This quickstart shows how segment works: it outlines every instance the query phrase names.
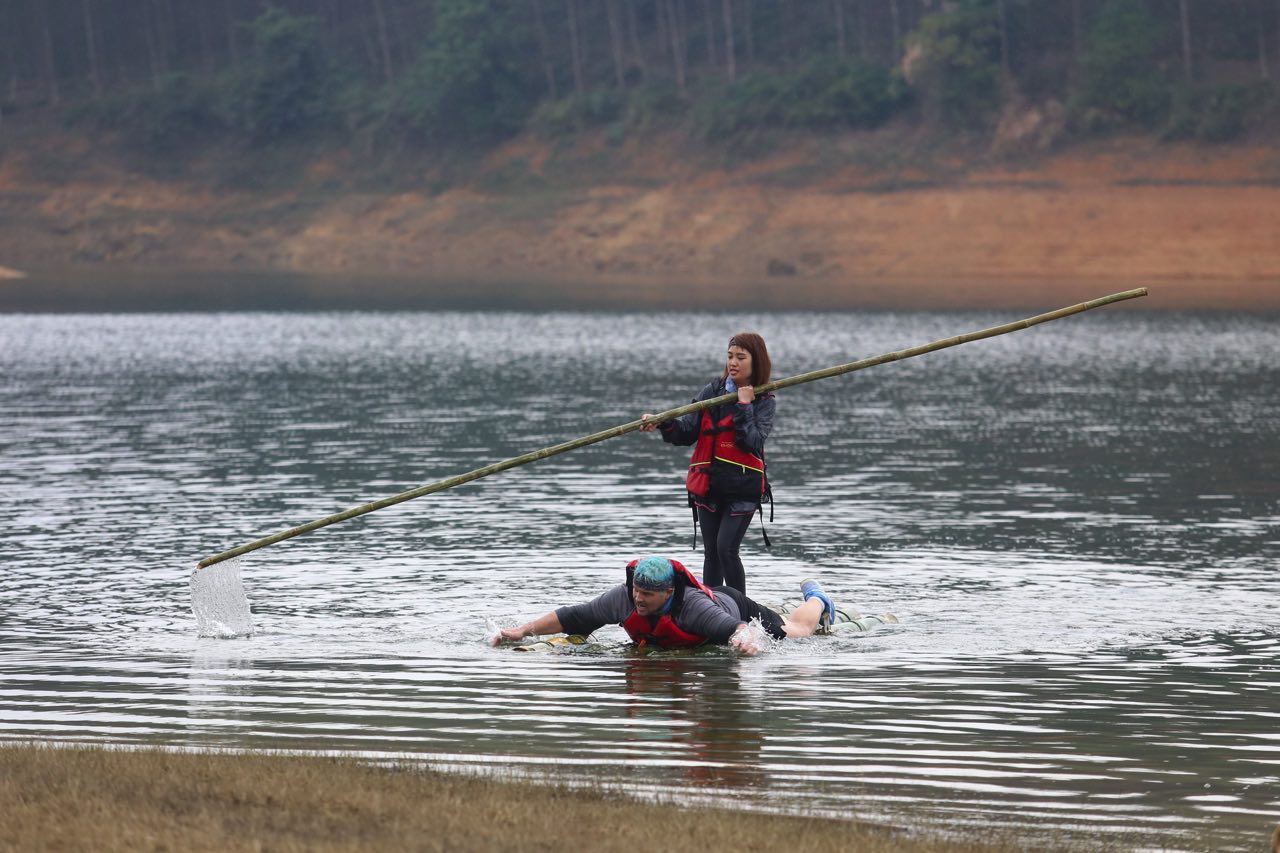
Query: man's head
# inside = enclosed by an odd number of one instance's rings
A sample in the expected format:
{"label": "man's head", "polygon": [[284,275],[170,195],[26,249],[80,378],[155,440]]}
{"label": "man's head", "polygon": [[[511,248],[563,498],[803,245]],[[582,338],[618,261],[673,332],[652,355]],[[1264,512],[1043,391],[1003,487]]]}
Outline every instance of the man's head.
{"label": "man's head", "polygon": [[657,615],[662,612],[673,594],[675,579],[675,571],[670,559],[657,556],[648,556],[638,561],[633,572],[632,583],[632,597],[637,613],[643,616]]}

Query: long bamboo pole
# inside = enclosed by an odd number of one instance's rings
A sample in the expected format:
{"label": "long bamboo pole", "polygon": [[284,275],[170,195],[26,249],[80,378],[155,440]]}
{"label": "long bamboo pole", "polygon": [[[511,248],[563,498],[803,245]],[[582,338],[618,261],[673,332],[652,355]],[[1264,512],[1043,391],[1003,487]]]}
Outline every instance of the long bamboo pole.
{"label": "long bamboo pole", "polygon": [[[461,485],[499,472],[564,453],[638,430],[645,424],[646,420],[636,420],[615,427],[499,462],[319,519],[206,558],[198,563],[198,568],[204,568],[287,539],[403,502]],[[1148,295],[1147,288],[1138,288],[1087,301],[1022,320],[910,348],[798,375],[758,386],[754,390],[759,393],[795,386],[917,356],[966,343],[1002,335],[1118,302]],[[652,416],[647,422],[661,422],[736,400],[736,392],[671,409]]]}

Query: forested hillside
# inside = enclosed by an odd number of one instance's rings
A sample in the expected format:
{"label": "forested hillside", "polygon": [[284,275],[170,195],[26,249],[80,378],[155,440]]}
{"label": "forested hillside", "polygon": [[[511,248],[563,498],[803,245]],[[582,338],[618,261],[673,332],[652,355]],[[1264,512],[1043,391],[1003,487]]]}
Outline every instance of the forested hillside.
{"label": "forested hillside", "polygon": [[0,273],[76,266],[329,273],[361,278],[383,274],[411,279],[404,292],[464,281],[556,281],[680,302],[699,281],[710,290],[730,280],[782,305],[966,304],[1095,288],[1090,281],[1165,282],[1170,306],[1279,305],[1280,158],[1275,149],[1280,61],[1280,0],[279,0],[5,0],[0,12]]}
{"label": "forested hillside", "polygon": [[0,7],[0,121],[40,108],[59,108],[74,126],[122,130],[136,143],[169,150],[234,139],[259,145],[286,137],[317,136],[371,146],[488,146],[530,127],[555,137],[597,125],[616,139],[677,123],[711,144],[771,128],[827,130],[871,128],[896,118],[941,130],[988,134],[1035,107],[1035,129],[1018,131],[1042,145],[1116,129],[1137,129],[1168,139],[1226,140],[1242,136],[1271,112],[1280,71],[1280,3],[1272,0],[614,0],[97,0],[9,0]]}

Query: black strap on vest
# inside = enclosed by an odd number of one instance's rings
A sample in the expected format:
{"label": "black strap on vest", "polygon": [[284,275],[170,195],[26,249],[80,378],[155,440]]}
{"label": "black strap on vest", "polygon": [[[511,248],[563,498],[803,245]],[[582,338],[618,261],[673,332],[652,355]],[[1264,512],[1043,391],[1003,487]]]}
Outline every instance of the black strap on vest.
{"label": "black strap on vest", "polygon": [[764,523],[763,510],[763,501],[766,500],[770,503],[770,515],[769,522],[773,524],[773,515],[774,505],[771,486],[768,483],[766,474],[766,494],[762,496],[762,500],[758,507],[760,511],[760,519],[762,535],[764,542],[766,548],[771,548],[771,542],[767,534]]}
{"label": "black strap on vest", "polygon": [[763,464],[763,478],[765,485],[765,491],[757,505],[760,512],[762,535],[766,548],[771,548],[771,543],[765,529],[763,514],[763,503],[766,499],[770,505],[770,515],[769,522],[773,523],[774,502],[772,492],[772,487],[767,474],[767,462],[764,449],[762,446],[760,457]]}
{"label": "black strap on vest", "polygon": [[692,493],[687,493],[688,503],[691,510],[693,523],[692,550],[697,550],[698,529],[699,523],[697,506],[694,501],[694,497]]}

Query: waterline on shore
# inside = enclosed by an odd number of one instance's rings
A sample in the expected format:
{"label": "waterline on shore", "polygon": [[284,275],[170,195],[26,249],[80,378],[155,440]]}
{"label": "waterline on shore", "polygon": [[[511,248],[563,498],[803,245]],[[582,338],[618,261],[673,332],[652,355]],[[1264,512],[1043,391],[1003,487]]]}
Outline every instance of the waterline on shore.
{"label": "waterline on shore", "polygon": [[338,849],[421,850],[563,849],[566,844],[594,850],[629,850],[650,838],[659,824],[670,837],[664,845],[674,850],[769,850],[796,843],[811,851],[861,850],[870,853],[946,851],[998,851],[1014,847],[909,837],[908,832],[816,817],[746,813],[665,799],[649,804],[588,782],[566,786],[567,774],[546,775],[530,785],[496,777],[440,773],[415,762],[372,765],[352,758],[316,754],[0,745],[0,808],[7,816],[0,828],[0,849],[136,849],[161,845],[181,849]]}

